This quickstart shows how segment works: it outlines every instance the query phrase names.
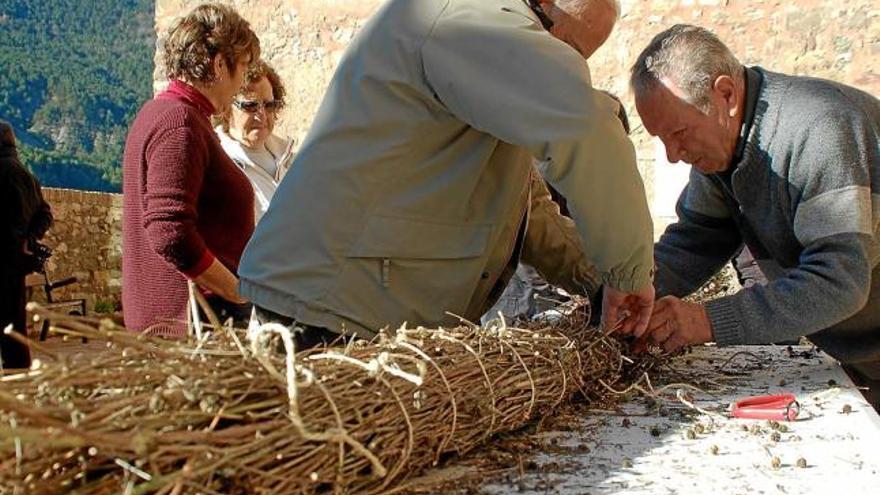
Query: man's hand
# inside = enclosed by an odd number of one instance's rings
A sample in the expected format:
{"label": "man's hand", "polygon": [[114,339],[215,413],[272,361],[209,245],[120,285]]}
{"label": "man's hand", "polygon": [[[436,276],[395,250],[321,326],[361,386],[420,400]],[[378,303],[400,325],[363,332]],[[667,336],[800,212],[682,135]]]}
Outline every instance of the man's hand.
{"label": "man's hand", "polygon": [[686,302],[672,296],[660,298],[655,304],[646,333],[640,345],[649,344],[660,346],[667,352],[672,352],[684,346],[704,343],[711,341],[713,337],[711,323],[704,307],[700,304]]}
{"label": "man's hand", "polygon": [[645,333],[651,316],[651,312],[654,302],[655,291],[653,285],[649,285],[635,293],[627,293],[605,286],[602,304],[602,320],[601,327],[605,333],[616,331],[626,334],[634,333],[638,337]]}

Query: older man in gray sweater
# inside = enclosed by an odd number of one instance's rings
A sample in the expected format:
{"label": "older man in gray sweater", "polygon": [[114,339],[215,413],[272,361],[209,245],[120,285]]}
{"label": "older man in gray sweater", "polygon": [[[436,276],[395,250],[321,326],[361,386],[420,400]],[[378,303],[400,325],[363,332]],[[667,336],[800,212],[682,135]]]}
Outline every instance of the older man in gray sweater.
{"label": "older man in gray sweater", "polygon": [[[713,341],[721,345],[772,343],[806,336],[869,383],[880,384],[880,277],[878,273],[880,204],[880,101],[868,94],[832,81],[785,75],[742,65],[714,34],[695,26],[677,25],[657,35],[633,65],[631,80],[638,110],[647,131],[663,140],[670,162],[684,161],[692,166],[690,179],[677,204],[678,222],[669,227],[655,246],[657,303],[644,339],[671,351],[685,345]],[[745,246],[753,253],[768,282],[704,304],[690,304],[679,299],[691,293],[718,271]]]}

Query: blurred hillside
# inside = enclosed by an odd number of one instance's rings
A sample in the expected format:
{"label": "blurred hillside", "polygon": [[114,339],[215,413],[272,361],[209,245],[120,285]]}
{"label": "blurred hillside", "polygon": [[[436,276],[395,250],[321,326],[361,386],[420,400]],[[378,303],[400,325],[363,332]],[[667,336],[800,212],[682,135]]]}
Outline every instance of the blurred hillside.
{"label": "blurred hillside", "polygon": [[118,192],[121,180],[121,162],[127,128],[140,106],[152,93],[153,57],[155,49],[154,0],[0,0],[0,117],[11,122],[19,139],[22,158],[46,186]]}

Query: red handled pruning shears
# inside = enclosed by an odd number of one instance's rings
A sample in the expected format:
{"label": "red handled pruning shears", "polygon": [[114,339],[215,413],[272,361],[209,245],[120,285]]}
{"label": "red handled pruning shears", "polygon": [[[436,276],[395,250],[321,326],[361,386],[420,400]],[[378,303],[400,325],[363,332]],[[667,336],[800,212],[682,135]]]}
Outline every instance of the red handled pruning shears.
{"label": "red handled pruning shears", "polygon": [[753,419],[761,419],[783,421],[781,420],[794,421],[799,413],[799,405],[794,394],[788,393],[783,394],[758,396],[745,398],[734,403],[731,415],[736,418]]}

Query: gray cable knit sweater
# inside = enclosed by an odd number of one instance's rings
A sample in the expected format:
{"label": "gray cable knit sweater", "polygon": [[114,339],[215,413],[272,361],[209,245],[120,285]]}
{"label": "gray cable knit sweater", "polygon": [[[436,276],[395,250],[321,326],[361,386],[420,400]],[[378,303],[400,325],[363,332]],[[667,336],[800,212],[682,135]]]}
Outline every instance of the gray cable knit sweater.
{"label": "gray cable knit sweater", "polygon": [[806,335],[829,354],[846,363],[880,361],[880,241],[880,102],[871,95],[831,81],[783,75],[756,68],[763,76],[752,125],[742,160],[735,167],[730,188],[718,177],[693,171],[677,205],[679,221],[668,228],[655,247],[657,295],[687,296],[713,275],[745,244],[752,250],[770,281],[766,286],[756,286],[710,302],[706,306],[718,345],[771,343]]}

